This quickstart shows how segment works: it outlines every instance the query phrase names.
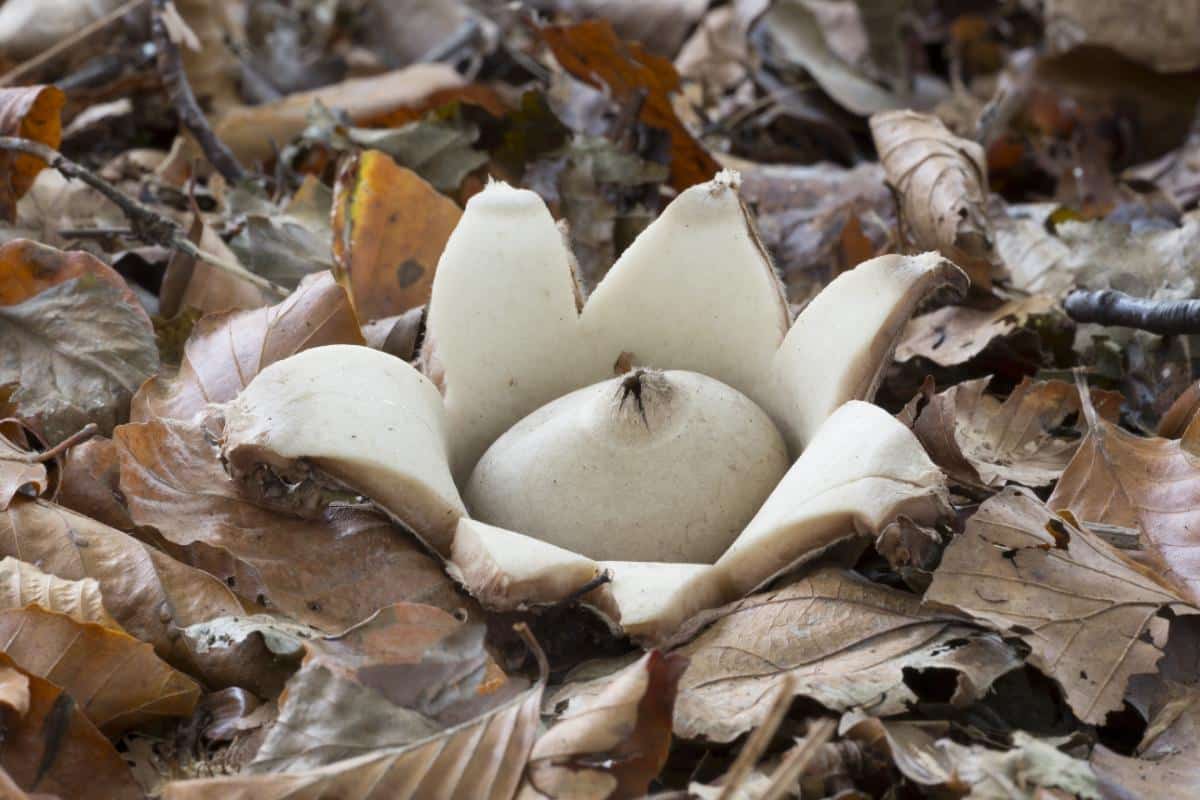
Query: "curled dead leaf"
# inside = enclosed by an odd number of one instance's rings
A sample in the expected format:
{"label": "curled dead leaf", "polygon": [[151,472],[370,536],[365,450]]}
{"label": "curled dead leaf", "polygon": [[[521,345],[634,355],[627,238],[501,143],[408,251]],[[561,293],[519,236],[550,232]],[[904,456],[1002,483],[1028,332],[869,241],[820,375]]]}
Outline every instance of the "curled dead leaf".
{"label": "curled dead leaf", "polygon": [[984,152],[977,143],[954,136],[937,117],[910,111],[891,111],[873,115],[870,124],[881,163],[898,196],[902,234],[906,232],[918,250],[936,249],[967,271],[974,285],[983,289],[990,288],[992,279],[1003,274],[994,252],[993,235],[986,211],[988,192]]}
{"label": "curled dead leaf", "polygon": [[[65,94],[56,87],[42,85],[0,89],[0,135],[24,138],[58,149],[62,139],[60,114],[66,100]],[[16,221],[16,203],[32,186],[37,174],[47,165],[40,159],[28,154],[5,151],[0,154],[0,217],[10,222]]]}
{"label": "curled dead leaf", "polygon": [[0,609],[18,609],[30,605],[36,605],[46,610],[64,614],[79,622],[94,623],[113,630],[122,631],[121,627],[105,608],[99,583],[93,578],[65,579],[42,571],[34,565],[6,555],[0,562]]}
{"label": "curled dead leaf", "polygon": [[1055,313],[1058,305],[1054,298],[1044,295],[1034,295],[1027,297],[1008,301],[991,310],[978,309],[962,306],[948,306],[910,320],[896,351],[896,361],[905,362],[919,356],[928,359],[940,366],[952,366],[964,363],[983,352],[991,343],[999,339],[1021,336],[1030,321],[1038,321]]}

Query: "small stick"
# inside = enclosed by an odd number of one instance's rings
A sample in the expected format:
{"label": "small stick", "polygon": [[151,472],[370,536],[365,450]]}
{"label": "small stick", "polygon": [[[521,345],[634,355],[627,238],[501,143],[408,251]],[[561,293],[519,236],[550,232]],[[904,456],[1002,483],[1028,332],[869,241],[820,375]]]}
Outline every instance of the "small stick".
{"label": "small stick", "polygon": [[1181,335],[1200,334],[1200,300],[1156,300],[1135,297],[1115,290],[1075,290],[1068,295],[1062,304],[1067,314],[1073,321],[1134,328],[1162,335],[1177,334]]}
{"label": "small stick", "polygon": [[142,241],[175,249],[191,257],[205,262],[278,297],[285,297],[287,293],[283,288],[235,263],[227,261],[202,250],[189,240],[178,224],[169,218],[156,212],[118,189],[99,176],[42,143],[17,137],[0,137],[0,150],[24,153],[41,159],[68,179],[78,179],[95,189],[118,207],[129,221],[133,236]]}
{"label": "small stick", "polygon": [[759,800],[782,800],[790,791],[809,763],[832,736],[836,724],[830,719],[822,719],[810,726],[803,743],[790,751],[771,777],[771,783]]}
{"label": "small stick", "polygon": [[154,0],[153,7],[152,32],[157,50],[157,68],[169,98],[183,126],[195,137],[207,159],[230,184],[236,184],[245,177],[246,173],[232,152],[214,133],[192,90],[182,63],[182,57],[178,46],[170,37],[163,16],[168,0]]}
{"label": "small stick", "polygon": [[22,460],[32,463],[43,463],[55,459],[64,454],[73,447],[89,440],[97,434],[99,429],[95,423],[89,423],[51,448],[41,452],[27,454]]}
{"label": "small stick", "polygon": [[73,48],[145,3],[148,0],[129,0],[124,4],[67,37],[30,59],[18,65],[0,77],[0,87],[10,86],[28,74]]}
{"label": "small stick", "polygon": [[776,698],[764,722],[752,732],[739,752],[733,764],[726,773],[722,781],[723,789],[717,800],[733,800],[739,786],[753,767],[760,759],[779,727],[794,698],[795,676],[791,673],[786,673],[784,680],[780,685]]}

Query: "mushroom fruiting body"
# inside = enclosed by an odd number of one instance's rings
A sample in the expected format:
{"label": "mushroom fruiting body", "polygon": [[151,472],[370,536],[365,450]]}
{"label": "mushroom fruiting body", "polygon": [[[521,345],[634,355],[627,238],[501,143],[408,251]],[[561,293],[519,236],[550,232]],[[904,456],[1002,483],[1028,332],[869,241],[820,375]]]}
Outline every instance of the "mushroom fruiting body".
{"label": "mushroom fruiting body", "polygon": [[[782,289],[736,193],[737,176],[725,174],[682,193],[619,259],[582,309],[568,254],[552,218],[537,195],[494,182],[470,200],[436,270],[421,364],[432,383],[403,361],[361,348],[315,348],[268,367],[227,409],[225,452],[234,471],[246,476],[262,465],[286,476],[310,465],[376,501],[448,560],[449,571],[487,607],[510,609],[573,598],[607,569],[614,580],[583,598],[634,637],[660,639],[697,611],[738,598],[782,570],[848,535],[875,533],[902,513],[928,525],[945,511],[945,481],[908,428],[869,401],[905,321],[929,289],[966,278],[938,254],[873,258],[835,280],[803,311],[790,330]],[[614,364],[631,360],[637,367],[614,379]]]}
{"label": "mushroom fruiting body", "polygon": [[786,472],[789,465],[786,446],[768,416],[744,395],[712,378],[686,371],[638,371],[581,389],[544,406],[515,424],[491,446],[473,470],[463,495],[473,516],[600,560],[710,563],[724,552]]}

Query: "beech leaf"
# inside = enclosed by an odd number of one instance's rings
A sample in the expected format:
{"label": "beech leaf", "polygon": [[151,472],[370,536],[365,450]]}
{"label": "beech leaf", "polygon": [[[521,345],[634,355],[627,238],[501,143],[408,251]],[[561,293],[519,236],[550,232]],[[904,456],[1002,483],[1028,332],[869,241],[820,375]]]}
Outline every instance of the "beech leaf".
{"label": "beech leaf", "polygon": [[104,604],[99,584],[94,578],[84,578],[76,580],[64,579],[44,572],[34,565],[6,555],[0,562],[0,609],[18,609],[30,605],[36,605],[46,610],[64,614],[79,622],[92,623],[114,630],[121,631],[121,626],[110,615]]}
{"label": "beech leaf", "polygon": [[791,675],[795,694],[807,696],[833,710],[867,707],[877,715],[899,714],[919,698],[903,679],[906,670],[951,669],[960,674],[955,693],[963,702],[981,695],[995,679],[1020,665],[1020,661],[1000,638],[953,614],[924,610],[917,596],[884,587],[838,569],[826,568],[775,591],[757,594],[712,613],[715,622],[693,640],[675,651],[692,660],[680,681],[674,728],[679,735],[725,742],[764,722],[778,687]]}
{"label": "beech leaf", "polygon": [[1180,614],[1199,613],[1185,601],[1091,533],[1055,516],[1029,491],[1011,487],[984,503],[967,524],[965,531],[948,545],[925,598],[927,602],[954,607],[1021,637],[1032,648],[1031,663],[1060,683],[1072,708],[1082,720],[1100,725],[1107,714],[1122,707],[1126,684],[1133,675],[1152,672],[1161,655],[1169,624],[1161,612],[1166,608]]}

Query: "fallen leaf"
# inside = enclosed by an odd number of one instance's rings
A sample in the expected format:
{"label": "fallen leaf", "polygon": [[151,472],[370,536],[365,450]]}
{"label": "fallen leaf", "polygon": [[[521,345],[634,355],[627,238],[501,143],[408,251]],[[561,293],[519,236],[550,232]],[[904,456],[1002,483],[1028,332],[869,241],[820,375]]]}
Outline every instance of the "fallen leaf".
{"label": "fallen leaf", "polygon": [[417,357],[419,344],[424,334],[426,313],[426,306],[420,306],[397,316],[387,317],[366,323],[362,327],[362,334],[368,347],[379,350],[406,361],[411,361]]}
{"label": "fallen leaf", "polygon": [[381,151],[391,157],[399,164],[410,169],[441,191],[455,192],[469,173],[486,163],[489,156],[473,146],[480,134],[476,124],[463,120],[422,119],[391,129],[348,127],[323,106],[317,105],[310,111],[310,123],[304,132],[304,141],[325,145],[337,151],[352,151],[356,149],[372,149]]}
{"label": "fallen leaf", "polygon": [[616,675],[601,693],[571,705],[536,742],[529,757],[525,783],[518,798],[599,798],[643,796],[665,764],[671,743],[672,715],[678,681],[687,663],[683,657],[652,651]]}
{"label": "fallen leaf", "polygon": [[488,680],[489,671],[504,680],[484,649],[482,625],[464,623],[440,609],[416,604],[399,604],[383,609],[370,619],[340,636],[305,641],[307,654],[299,672],[289,681],[275,725],[271,728],[248,770],[255,773],[304,771],[380,749],[402,747],[436,734],[447,725],[475,717],[508,697],[503,694],[488,702],[497,689]]}
{"label": "fallen leaf", "polygon": [[675,732],[681,736],[727,742],[764,721],[776,687],[791,675],[795,692],[834,710],[863,707],[880,716],[900,713],[919,698],[904,680],[905,672],[947,668],[959,674],[955,701],[966,702],[981,695],[996,678],[1019,665],[1017,657],[1000,638],[955,615],[922,609],[918,596],[876,585],[843,570],[825,568],[782,589],[752,596],[712,613],[716,621],[689,643],[674,651],[689,657],[691,662],[680,681],[675,716]]}
{"label": "fallen leaf", "polygon": [[333,228],[333,254],[338,282],[351,294],[353,308],[366,321],[396,315],[422,305],[429,301],[434,272],[445,243],[463,213],[456,204],[412,171],[400,166],[382,151],[369,150],[344,165],[335,190]]}
{"label": "fallen leaf", "polygon": [[[169,541],[185,549],[197,544],[227,554],[234,562],[215,572],[260,609],[265,602],[296,620],[329,631],[344,630],[383,607],[399,601],[421,602],[453,610],[468,605],[438,563],[410,538],[381,516],[353,509],[319,511],[310,520],[260,505],[245,496],[222,468],[218,451],[201,429],[177,421],[161,420],[119,427],[115,437],[121,458],[121,488],[135,523],[155,528]],[[248,585],[237,577],[249,574],[255,581]]]}
{"label": "fallen leaf", "polygon": [[1092,752],[1091,763],[1104,789],[1104,796],[1116,800],[1172,800],[1200,790],[1200,694],[1195,687],[1175,686],[1168,700],[1149,720],[1144,737],[1133,756],[1122,755],[1100,744]]}
{"label": "fallen leaf", "polygon": [[1070,756],[1060,750],[1050,741],[1033,736],[1023,731],[1015,731],[1012,735],[1013,747],[1005,752],[977,745],[965,746],[950,739],[940,739],[934,746],[952,767],[951,786],[970,786],[970,800],[1040,800],[1048,795],[1048,789],[1062,789],[1072,797],[1090,800],[1098,800],[1102,797],[1095,773],[1087,762]]}
{"label": "fallen leaf", "polygon": [[[980,488],[998,488],[1009,482],[1034,487],[1050,485],[1059,478],[1079,446],[1080,435],[1065,436],[1058,432],[1068,417],[1081,412],[1076,386],[1062,381],[1034,382],[1026,376],[1004,401],[984,393],[991,378],[963,382],[929,398],[912,427],[932,459],[954,480],[965,486]],[[1121,396],[1116,393],[1104,393],[1104,417],[1114,421],[1120,412]]]}
{"label": "fallen leaf", "polygon": [[1099,524],[1139,530],[1144,554],[1189,601],[1195,603],[1200,589],[1200,562],[1197,558],[1197,516],[1200,512],[1200,458],[1187,451],[1178,440],[1139,437],[1102,418],[1090,404],[1083,405],[1089,431],[1046,504],[1052,509],[1066,509],[1084,525]]}
{"label": "fallen leaf", "polygon": [[126,632],[152,645],[161,657],[180,668],[201,675],[210,685],[249,684],[258,665],[196,656],[179,637],[179,629],[213,618],[244,613],[243,608],[226,586],[212,576],[179,563],[163,553],[119,531],[46,501],[18,499],[0,517],[0,554],[28,560],[47,573],[68,580],[96,579],[108,611]]}
{"label": "fallen leaf", "polygon": [[1061,52],[1086,44],[1107,47],[1162,72],[1186,72],[1200,67],[1200,20],[1189,0],[1160,0],[1148,15],[1146,7],[1135,0],[1048,0],[1043,10],[1045,21],[1045,38],[1053,50]]}
{"label": "fallen leaf", "polygon": [[754,26],[768,36],[771,47],[769,54],[777,62],[803,67],[834,101],[854,114],[865,116],[903,106],[903,99],[874,82],[858,68],[849,63],[833,50],[817,17],[810,6],[800,0],[785,0],[773,4]]}
{"label": "fallen leaf", "polygon": [[41,495],[50,485],[45,464],[32,460],[33,454],[13,442],[0,429],[0,511],[6,510],[13,497],[19,493],[31,493],[35,496]]}
{"label": "fallen leaf", "polygon": [[960,306],[948,306],[933,312],[913,318],[908,324],[897,347],[895,359],[901,363],[916,357],[923,357],[940,366],[953,366],[964,363],[983,352],[994,340],[1017,336],[1031,321],[1035,322],[1057,312],[1057,303],[1051,296],[1033,295],[1021,299],[1007,301],[991,311]]}
{"label": "fallen leaf", "polygon": [[680,89],[680,79],[671,62],[648,52],[635,42],[627,43],[618,38],[611,25],[605,20],[590,20],[567,26],[542,26],[538,32],[564,70],[595,88],[606,88],[618,103],[636,106],[640,103],[638,118],[646,125],[666,132],[671,140],[670,184],[680,191],[692,185],[710,180],[721,166],[687,130],[674,111],[669,95]]}
{"label": "fallen leaf", "polygon": [[1125,559],[1096,536],[1054,515],[1029,491],[1011,487],[984,503],[945,551],[925,601],[953,607],[1021,637],[1032,648],[1031,663],[1060,683],[1074,712],[1087,723],[1102,724],[1107,714],[1121,707],[1129,677],[1154,671],[1169,625],[1160,612],[1169,608],[1180,614],[1197,613],[1185,601]]}
{"label": "fallen leaf", "polygon": [[38,567],[6,555],[0,562],[0,609],[19,609],[29,605],[36,605],[46,610],[64,614],[78,622],[98,624],[103,627],[118,631],[123,630],[105,608],[99,584],[93,577],[74,580],[61,578],[41,571]]}
{"label": "fallen leaf", "polygon": [[22,239],[0,247],[0,333],[9,345],[0,354],[0,384],[20,384],[12,398],[18,407],[18,416],[54,445],[92,421],[106,434],[126,414],[130,397],[143,381],[158,370],[158,353],[150,320],[119,275],[93,257],[63,252]]}
{"label": "fallen leaf", "polygon": [[233,800],[315,800],[337,796],[341,800],[405,800],[436,796],[469,798],[478,797],[511,798],[523,775],[531,747],[537,734],[539,710],[545,683],[544,675],[534,686],[483,715],[405,747],[380,750],[310,770],[171,782],[163,794],[164,800],[206,800],[217,797]]}
{"label": "fallen leaf", "polygon": [[308,114],[314,103],[344,111],[354,122],[374,118],[395,110],[418,104],[435,91],[461,87],[466,82],[451,65],[429,63],[414,65],[387,73],[349,80],[309,92],[291,94],[278,101],[261,105],[231,108],[223,113],[213,125],[217,138],[226,143],[243,165],[270,161],[276,156],[276,148],[298,136],[308,124]]}
{"label": "fallen leaf", "polygon": [[135,527],[119,497],[119,468],[116,446],[110,438],[94,437],[73,447],[66,453],[58,489],[53,499],[58,504],[118,530],[130,531]]}
{"label": "fallen leaf", "polygon": [[69,616],[34,606],[0,610],[0,649],[24,671],[37,675],[66,690],[84,713],[100,730],[112,737],[133,728],[166,717],[187,717],[200,696],[200,687],[191,679],[170,667],[156,656],[151,646],[137,640],[125,633],[92,623],[79,622]]}
{"label": "fallen leaf", "polygon": [[902,237],[907,237],[918,250],[935,249],[965,269],[976,287],[989,290],[993,279],[1005,276],[994,250],[994,236],[987,214],[988,190],[986,164],[982,147],[976,142],[954,136],[937,117],[910,111],[893,111],[872,116],[870,124],[880,161],[898,197]]}
{"label": "fallen leaf", "polygon": [[57,795],[65,798],[97,796],[117,800],[141,800],[145,796],[133,778],[128,766],[113,746],[80,709],[67,691],[15,664],[12,658],[0,652],[0,670],[20,673],[26,680],[29,694],[28,709],[19,714],[10,708],[3,712],[5,736],[0,752],[0,766],[17,786],[27,791],[36,791],[38,799]]}
{"label": "fallen leaf", "polygon": [[356,316],[345,292],[326,271],[305,278],[294,292],[278,304],[265,308],[229,312],[205,317],[197,323],[185,347],[185,355],[179,370],[174,376],[157,375],[145,383],[133,398],[130,416],[136,423],[156,418],[190,419],[210,404],[230,401],[266,366],[308,348],[330,344],[364,344]]}
{"label": "fallen leaf", "polygon": [[[24,138],[57,149],[62,139],[61,112],[66,100],[65,94],[57,87],[40,85],[0,89],[0,135]],[[46,167],[46,163],[35,156],[6,150],[0,153],[0,218],[13,223],[16,219],[16,203],[32,186],[39,172]]]}

